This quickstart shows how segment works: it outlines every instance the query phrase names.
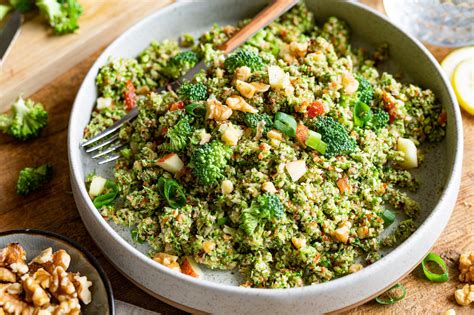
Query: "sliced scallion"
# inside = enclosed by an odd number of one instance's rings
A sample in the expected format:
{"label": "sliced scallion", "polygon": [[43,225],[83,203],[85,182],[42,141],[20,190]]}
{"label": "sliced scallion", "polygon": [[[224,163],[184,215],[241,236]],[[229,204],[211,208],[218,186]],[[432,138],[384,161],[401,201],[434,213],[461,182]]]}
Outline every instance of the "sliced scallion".
{"label": "sliced scallion", "polygon": [[305,144],[309,147],[316,150],[317,151],[321,154],[324,154],[326,150],[327,144],[323,141],[321,139],[321,135],[315,131],[309,130],[308,137]]}
{"label": "sliced scallion", "polygon": [[118,194],[118,188],[116,184],[111,180],[107,180],[105,184],[105,188],[111,192],[101,195],[97,196],[93,201],[94,206],[98,209],[99,209],[103,206],[111,204],[116,198]]}
{"label": "sliced scallion", "polygon": [[354,124],[359,127],[363,127],[371,118],[372,116],[372,112],[369,106],[361,101],[357,101],[354,106],[353,114],[354,118]]}
{"label": "sliced scallion", "polygon": [[395,221],[396,217],[396,215],[392,212],[390,210],[386,209],[381,215],[381,217],[384,221],[384,226],[386,227],[390,225]]}
{"label": "sliced scallion", "polygon": [[204,116],[205,112],[206,114],[206,109],[204,105],[204,104],[197,103],[193,103],[186,106],[185,109],[187,113],[193,116],[198,117]]}
{"label": "sliced scallion", "polygon": [[[437,282],[445,282],[449,280],[449,276],[448,269],[443,259],[438,255],[434,253],[429,253],[422,261],[422,268],[425,275],[430,281]],[[428,266],[430,262],[434,263],[440,267],[443,273],[435,273],[430,270]]]}
{"label": "sliced scallion", "polygon": [[279,112],[275,114],[275,120],[274,127],[285,134],[286,135],[291,137],[295,137],[296,135],[297,123],[294,117],[285,113]]}
{"label": "sliced scallion", "polygon": [[169,206],[173,208],[179,208],[183,207],[186,203],[186,197],[184,192],[182,188],[176,181],[171,179],[167,179],[163,177],[159,177],[157,184],[158,192],[165,198]]}
{"label": "sliced scallion", "polygon": [[377,303],[386,305],[390,305],[404,299],[406,295],[406,291],[405,287],[401,284],[397,284],[391,288],[387,291],[378,296],[375,300]]}

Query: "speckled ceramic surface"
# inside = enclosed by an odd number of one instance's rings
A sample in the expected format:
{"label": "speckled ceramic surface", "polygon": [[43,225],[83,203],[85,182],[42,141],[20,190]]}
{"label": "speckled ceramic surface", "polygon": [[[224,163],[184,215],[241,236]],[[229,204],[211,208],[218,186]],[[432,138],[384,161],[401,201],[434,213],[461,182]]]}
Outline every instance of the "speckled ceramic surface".
{"label": "speckled ceramic surface", "polygon": [[210,28],[213,23],[223,24],[234,23],[243,18],[254,16],[268,1],[262,0],[247,1],[213,0],[209,1],[180,1],[150,16],[131,28],[106,49],[88,73],[78,93],[71,115],[69,130],[69,154],[73,192],[82,218],[88,230],[99,246],[113,263],[126,275],[147,290],[174,302],[199,310],[216,313],[272,313],[318,313],[338,310],[363,302],[390,286],[416,266],[433,245],[448,221],[458,193],[461,173],[462,155],[462,131],[460,113],[452,91],[435,60],[423,46],[394,26],[379,14],[354,2],[321,0],[307,0],[307,5],[315,14],[317,21],[321,22],[330,16],[337,16],[347,21],[352,31],[353,45],[370,49],[382,43],[389,43],[391,60],[384,66],[392,73],[401,71],[404,79],[433,90],[448,113],[447,135],[445,140],[434,148],[427,148],[426,161],[415,173],[422,183],[420,191],[412,196],[422,204],[422,211],[419,219],[420,227],[411,237],[376,263],[357,273],[325,283],[301,288],[285,289],[253,289],[237,287],[238,278],[229,272],[213,271],[206,270],[203,280],[176,273],[146,257],[146,246],[138,246],[131,241],[128,230],[109,223],[102,218],[94,207],[87,194],[84,183],[85,175],[93,170],[106,176],[111,176],[112,165],[98,168],[79,148],[83,129],[89,119],[96,97],[95,77],[100,66],[106,63],[108,56],[134,57],[154,39],[176,38],[180,34],[189,32],[197,35]]}
{"label": "speckled ceramic surface", "polygon": [[19,243],[25,250],[27,254],[27,262],[35,257],[43,250],[51,246],[54,251],[61,249],[65,250],[71,257],[71,263],[68,270],[78,272],[86,276],[94,284],[91,288],[92,296],[92,302],[88,305],[82,307],[82,314],[87,315],[103,314],[104,315],[115,315],[113,295],[110,284],[103,270],[93,256],[77,245],[63,236],[49,232],[34,230],[16,230],[12,231],[0,232],[0,248],[4,248],[8,243]]}

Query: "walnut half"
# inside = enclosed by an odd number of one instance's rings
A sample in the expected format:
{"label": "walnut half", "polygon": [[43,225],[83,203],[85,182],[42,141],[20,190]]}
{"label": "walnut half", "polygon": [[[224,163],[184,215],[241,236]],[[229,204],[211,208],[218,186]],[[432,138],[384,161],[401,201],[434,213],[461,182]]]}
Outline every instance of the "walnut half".
{"label": "walnut half", "polygon": [[474,251],[469,252],[471,253],[465,253],[460,256],[459,263],[459,272],[460,270],[459,280],[462,282],[470,283],[474,283]]}

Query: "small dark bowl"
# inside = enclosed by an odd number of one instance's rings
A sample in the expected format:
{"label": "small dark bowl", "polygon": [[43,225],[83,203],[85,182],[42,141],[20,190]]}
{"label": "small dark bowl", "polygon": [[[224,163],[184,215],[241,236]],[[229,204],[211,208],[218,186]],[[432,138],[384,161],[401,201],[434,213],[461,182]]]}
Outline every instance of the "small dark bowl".
{"label": "small dark bowl", "polygon": [[46,231],[30,229],[14,230],[0,232],[0,248],[4,248],[8,243],[19,243],[25,250],[27,254],[27,262],[35,257],[42,251],[48,247],[52,247],[53,251],[64,249],[71,257],[71,263],[68,270],[81,273],[81,275],[85,275],[93,284],[91,288],[92,296],[92,302],[81,309],[82,314],[102,314],[115,315],[115,311],[113,293],[110,282],[101,266],[91,253],[75,242],[59,234]]}

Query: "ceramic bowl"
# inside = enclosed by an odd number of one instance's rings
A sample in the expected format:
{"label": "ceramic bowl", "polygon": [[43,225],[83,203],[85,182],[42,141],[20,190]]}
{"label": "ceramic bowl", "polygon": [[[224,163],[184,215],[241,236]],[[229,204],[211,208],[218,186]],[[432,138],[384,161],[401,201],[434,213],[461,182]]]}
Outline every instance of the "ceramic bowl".
{"label": "ceramic bowl", "polygon": [[420,226],[412,236],[377,262],[356,273],[321,284],[299,288],[285,289],[253,289],[238,287],[238,279],[229,272],[219,272],[206,270],[204,279],[196,279],[173,271],[153,261],[145,255],[147,248],[133,243],[130,238],[128,229],[111,224],[102,218],[89,199],[84,183],[85,175],[94,170],[105,176],[111,176],[112,165],[99,168],[80,148],[83,129],[87,124],[97,96],[94,80],[100,66],[106,63],[108,56],[134,57],[154,39],[176,38],[179,34],[191,32],[195,36],[210,28],[213,23],[224,25],[229,23],[234,24],[241,19],[254,16],[268,1],[260,0],[248,1],[214,0],[210,1],[179,1],[153,14],[131,28],[122,35],[105,50],[90,70],[77,95],[71,115],[69,129],[69,154],[72,185],[75,199],[85,225],[97,244],[122,273],[146,291],[175,305],[212,313],[317,313],[345,309],[368,300],[390,286],[413,269],[431,248],[449,220],[458,192],[460,181],[463,143],[460,113],[448,81],[434,58],[419,42],[399,29],[378,13],[355,2],[312,0],[306,1],[308,8],[315,13],[316,19],[320,22],[331,16],[336,16],[348,22],[352,32],[353,46],[371,49],[383,43],[388,43],[390,47],[390,62],[383,66],[393,73],[403,72],[404,79],[433,90],[448,113],[447,135],[444,141],[429,151],[423,164],[415,173],[422,183],[420,191],[413,197],[421,203]]}
{"label": "ceramic bowl", "polygon": [[65,250],[71,257],[71,262],[68,270],[78,272],[82,275],[87,276],[88,280],[92,282],[93,286],[91,287],[92,299],[91,303],[82,307],[82,314],[87,315],[98,314],[111,315],[115,315],[114,301],[113,294],[110,283],[105,273],[96,259],[89,252],[73,241],[61,235],[55,233],[39,230],[28,229],[24,230],[15,230],[0,232],[0,249],[5,247],[10,243],[18,243],[25,249],[27,256],[27,261],[30,261],[45,249],[50,247],[55,251],[61,249]]}

